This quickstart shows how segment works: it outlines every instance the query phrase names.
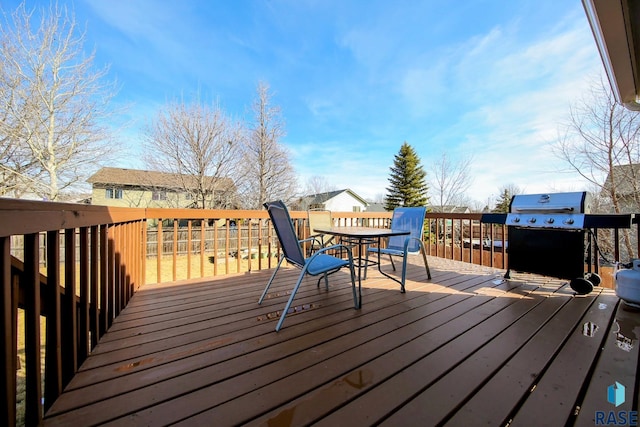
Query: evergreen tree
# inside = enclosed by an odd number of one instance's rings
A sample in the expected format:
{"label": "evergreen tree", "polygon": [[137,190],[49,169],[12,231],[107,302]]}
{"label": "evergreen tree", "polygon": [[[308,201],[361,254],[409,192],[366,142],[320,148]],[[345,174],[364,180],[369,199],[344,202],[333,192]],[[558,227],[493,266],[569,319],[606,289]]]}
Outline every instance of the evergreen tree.
{"label": "evergreen tree", "polygon": [[496,200],[496,205],[492,212],[499,213],[509,213],[510,204],[512,197],[512,195],[508,189],[504,188],[497,201]]}
{"label": "evergreen tree", "polygon": [[500,197],[496,200],[496,204],[492,212],[497,213],[508,213],[509,211],[511,201],[514,195],[521,194],[522,190],[514,184],[508,184],[500,189]]}
{"label": "evergreen tree", "polygon": [[427,204],[428,200],[428,187],[425,180],[426,174],[414,149],[405,141],[401,147],[399,153],[394,156],[394,165],[390,168],[391,174],[389,179],[390,185],[387,189],[387,194],[385,198],[385,209],[390,211],[398,207],[406,207],[423,206]]}

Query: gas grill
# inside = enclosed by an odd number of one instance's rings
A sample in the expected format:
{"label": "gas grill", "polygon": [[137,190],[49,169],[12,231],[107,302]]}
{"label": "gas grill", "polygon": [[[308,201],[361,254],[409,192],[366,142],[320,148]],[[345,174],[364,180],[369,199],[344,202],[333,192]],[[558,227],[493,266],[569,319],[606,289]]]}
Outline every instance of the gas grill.
{"label": "gas grill", "polygon": [[510,278],[511,270],[538,274],[570,280],[570,285],[578,294],[587,294],[600,284],[601,279],[597,272],[592,272],[592,258],[597,249],[597,244],[592,248],[595,241],[591,229],[602,228],[631,228],[631,214],[591,214],[591,194],[587,192],[555,193],[519,195],[512,196],[508,214],[484,214],[481,222],[504,224],[508,226],[508,268],[504,278]]}

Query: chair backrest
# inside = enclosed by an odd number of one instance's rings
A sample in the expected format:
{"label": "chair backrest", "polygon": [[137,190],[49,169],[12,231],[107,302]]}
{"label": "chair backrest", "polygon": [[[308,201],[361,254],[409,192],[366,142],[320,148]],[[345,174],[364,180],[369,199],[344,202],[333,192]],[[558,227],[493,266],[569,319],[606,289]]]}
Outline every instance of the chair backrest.
{"label": "chair backrest", "polygon": [[305,263],[305,258],[301,246],[288,210],[282,201],[268,202],[263,204],[267,209],[281,246],[285,259],[289,262],[299,267],[303,267]]}
{"label": "chair backrest", "polygon": [[308,210],[308,221],[311,235],[318,234],[315,230],[319,228],[332,228],[333,224],[331,213],[331,211],[327,210]]}
{"label": "chair backrest", "polygon": [[[389,238],[387,247],[391,249],[403,250],[406,238],[409,237],[422,240],[426,210],[426,207],[423,206],[419,207],[403,207],[394,209],[391,222],[391,230],[407,230],[411,232],[409,236],[393,236]],[[412,239],[408,246],[408,252],[414,252],[418,251],[420,247],[418,242]]]}

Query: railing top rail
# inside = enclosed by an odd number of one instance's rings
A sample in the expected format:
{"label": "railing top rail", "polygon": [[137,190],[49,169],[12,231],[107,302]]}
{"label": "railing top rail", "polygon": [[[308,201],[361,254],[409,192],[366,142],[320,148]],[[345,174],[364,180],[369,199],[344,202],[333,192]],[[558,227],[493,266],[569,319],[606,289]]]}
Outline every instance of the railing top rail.
{"label": "railing top rail", "polygon": [[431,212],[427,212],[425,216],[426,218],[437,219],[453,219],[480,220],[483,214],[480,213],[453,213]]}
{"label": "railing top rail", "polygon": [[[252,220],[261,219],[269,219],[266,210],[237,210],[158,208],[144,208],[112,207],[69,203],[49,202],[0,198],[0,237],[90,226],[94,225],[111,224],[149,219],[202,219],[206,220],[215,219],[248,219]],[[430,219],[443,219],[481,221],[482,213],[455,213],[427,212],[425,218]],[[378,218],[391,218],[392,212],[346,212],[335,211],[332,215],[336,218]],[[306,219],[307,211],[289,211],[293,219]],[[638,223],[635,217],[633,223]]]}
{"label": "railing top rail", "polygon": [[124,208],[65,203],[26,201],[9,199],[0,199],[0,236],[4,237],[14,235],[34,233],[72,228],[85,227],[102,224],[111,224],[134,221],[139,221],[145,219],[145,209],[135,208]]}

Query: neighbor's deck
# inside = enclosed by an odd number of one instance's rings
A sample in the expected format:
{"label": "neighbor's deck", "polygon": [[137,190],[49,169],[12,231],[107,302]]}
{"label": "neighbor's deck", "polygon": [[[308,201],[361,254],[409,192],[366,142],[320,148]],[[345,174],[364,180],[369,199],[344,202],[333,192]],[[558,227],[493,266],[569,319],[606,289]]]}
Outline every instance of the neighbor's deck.
{"label": "neighbor's deck", "polygon": [[[639,314],[621,309],[614,291],[600,288],[586,296],[576,296],[560,280],[518,273],[505,282],[492,269],[430,257],[433,279],[429,282],[417,258],[408,275],[407,294],[400,294],[398,285],[373,273],[363,284],[363,309],[354,311],[346,272],[335,273],[330,280],[331,290],[317,289],[313,278],[302,287],[295,301],[298,312],[288,316],[280,333],[274,331],[276,311],[282,308],[299,270],[287,269],[274,285],[271,295],[261,307],[256,303],[270,270],[208,280],[144,286],[134,297],[61,396],[45,416],[45,425],[67,424],[160,425],[303,425],[313,423],[321,425],[488,425],[593,425],[596,411],[637,410]],[[607,387],[617,381],[626,386],[626,402],[616,408],[607,402]]]}

